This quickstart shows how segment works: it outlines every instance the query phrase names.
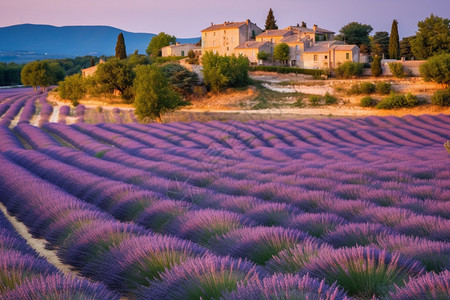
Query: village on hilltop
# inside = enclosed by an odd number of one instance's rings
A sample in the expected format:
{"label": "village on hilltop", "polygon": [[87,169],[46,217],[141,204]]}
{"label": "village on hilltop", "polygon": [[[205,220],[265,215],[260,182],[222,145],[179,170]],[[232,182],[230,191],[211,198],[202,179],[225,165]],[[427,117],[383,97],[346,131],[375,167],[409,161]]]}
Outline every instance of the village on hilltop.
{"label": "village on hilltop", "polygon": [[[243,55],[247,57],[251,65],[277,65],[281,63],[273,59],[274,47],[282,43],[289,45],[289,57],[286,66],[314,69],[332,69],[345,62],[365,62],[366,56],[360,54],[360,49],[355,45],[349,45],[341,41],[334,40],[334,32],[314,25],[312,29],[305,26],[290,26],[283,29],[263,30],[248,19],[243,22],[225,22],[221,24],[213,24],[201,31],[201,47],[194,44],[182,44],[178,43],[162,48],[162,56],[184,56],[191,50],[202,53],[209,51],[222,55]],[[258,58],[258,54],[262,52],[267,53],[269,59],[263,60]]]}

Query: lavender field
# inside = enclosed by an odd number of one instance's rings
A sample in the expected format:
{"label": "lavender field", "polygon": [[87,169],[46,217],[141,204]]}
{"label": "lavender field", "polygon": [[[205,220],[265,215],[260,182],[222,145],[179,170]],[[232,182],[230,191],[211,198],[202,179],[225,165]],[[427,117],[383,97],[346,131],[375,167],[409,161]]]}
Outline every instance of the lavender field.
{"label": "lavender field", "polygon": [[[25,224],[34,238],[44,239],[47,248],[55,252],[61,261],[80,273],[80,277],[71,277],[56,268],[31,249],[5,218],[0,214],[0,299],[195,299],[448,299],[450,294],[450,155],[442,145],[450,138],[450,115],[309,120],[187,123],[174,122],[165,124],[111,123],[88,124],[83,122],[84,110],[78,109],[79,123],[51,122],[51,106],[45,101],[45,94],[0,92],[0,201],[15,218]],[[39,127],[29,124],[39,115]]]}

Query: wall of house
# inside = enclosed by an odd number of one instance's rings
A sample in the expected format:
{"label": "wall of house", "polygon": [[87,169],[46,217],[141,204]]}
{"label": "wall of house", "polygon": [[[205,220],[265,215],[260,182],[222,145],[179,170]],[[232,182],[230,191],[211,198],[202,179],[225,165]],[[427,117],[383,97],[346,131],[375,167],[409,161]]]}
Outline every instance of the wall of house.
{"label": "wall of house", "polygon": [[251,64],[257,64],[259,65],[260,63],[257,57],[258,53],[261,51],[263,51],[269,54],[270,56],[270,46],[267,44],[257,49],[235,49],[235,55],[237,56],[240,54],[247,56]]}
{"label": "wall of house", "polygon": [[[289,43],[290,52],[289,53],[290,57],[289,61],[291,66],[300,67],[302,68],[303,62],[303,55],[305,47],[306,46],[302,43]],[[294,66],[293,61],[295,61],[295,65]]]}
{"label": "wall of house", "polygon": [[[328,68],[329,66],[330,57],[329,53],[304,53],[303,56],[303,68],[312,69],[319,69]],[[313,60],[315,55],[317,55],[317,60]]]}
{"label": "wall of house", "polygon": [[190,50],[194,50],[196,47],[195,45],[191,44],[179,44],[181,45],[176,45],[164,47],[160,50],[162,50],[162,55],[163,57],[172,56],[187,56],[187,55]]}
{"label": "wall of house", "polygon": [[245,42],[251,40],[253,34],[258,35],[262,31],[256,25],[250,22],[248,26],[244,25],[239,28],[235,28],[221,29],[213,31],[202,32],[202,51],[212,51],[221,55],[232,55],[236,47]]}

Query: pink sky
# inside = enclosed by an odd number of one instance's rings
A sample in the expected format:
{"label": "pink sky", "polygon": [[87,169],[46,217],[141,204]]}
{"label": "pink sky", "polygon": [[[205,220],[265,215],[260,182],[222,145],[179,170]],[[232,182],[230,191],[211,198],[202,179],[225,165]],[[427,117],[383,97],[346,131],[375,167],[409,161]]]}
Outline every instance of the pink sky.
{"label": "pink sky", "polygon": [[200,36],[200,31],[209,26],[211,22],[220,23],[227,21],[240,21],[249,19],[263,28],[269,7],[273,9],[279,28],[307,21],[308,28],[317,23],[321,27],[338,32],[343,25],[353,21],[371,25],[374,29],[372,34],[377,31],[390,31],[393,18],[399,20],[399,32],[401,37],[413,35],[417,29],[417,22],[426,18],[432,13],[441,17],[450,18],[450,0],[315,0],[225,0],[221,1],[211,0],[168,0],[164,1],[134,0],[119,1],[111,0],[1,0],[0,9],[0,27],[24,23],[47,24],[59,26],[70,25],[104,25],[113,26],[127,31],[136,32],[157,33],[163,31],[179,37],[191,37]]}

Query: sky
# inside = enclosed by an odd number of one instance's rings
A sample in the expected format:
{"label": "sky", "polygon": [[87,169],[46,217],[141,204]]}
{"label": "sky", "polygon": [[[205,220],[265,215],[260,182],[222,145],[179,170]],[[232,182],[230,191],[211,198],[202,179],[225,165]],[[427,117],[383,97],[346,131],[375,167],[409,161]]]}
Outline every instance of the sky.
{"label": "sky", "polygon": [[398,19],[400,37],[414,35],[417,30],[417,22],[426,18],[432,13],[441,17],[450,18],[450,0],[270,0],[163,0],[52,0],[0,0],[0,27],[26,23],[39,24],[46,24],[58,26],[77,25],[104,25],[116,27],[126,31],[152,33],[166,32],[179,38],[199,37],[201,30],[211,25],[211,23],[218,24],[228,21],[243,21],[249,19],[263,29],[269,8],[273,9],[278,27],[282,28],[305,21],[310,28],[315,24],[322,28],[338,32],[341,27],[353,21],[373,26],[372,36],[377,31],[390,31],[393,19]]}

